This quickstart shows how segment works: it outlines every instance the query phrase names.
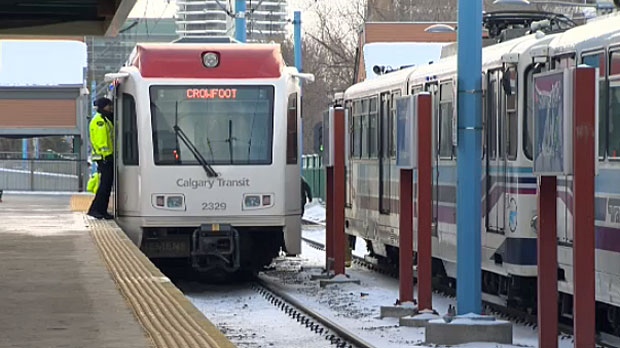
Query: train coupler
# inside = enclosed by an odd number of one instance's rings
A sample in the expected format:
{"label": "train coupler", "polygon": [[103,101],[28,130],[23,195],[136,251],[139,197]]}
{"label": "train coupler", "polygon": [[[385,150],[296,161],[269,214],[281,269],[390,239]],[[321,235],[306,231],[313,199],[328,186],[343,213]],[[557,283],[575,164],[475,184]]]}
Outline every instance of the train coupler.
{"label": "train coupler", "polygon": [[207,271],[220,268],[232,273],[240,268],[240,258],[239,235],[238,231],[228,224],[203,224],[192,233],[192,246],[191,255],[193,268],[200,271]]}

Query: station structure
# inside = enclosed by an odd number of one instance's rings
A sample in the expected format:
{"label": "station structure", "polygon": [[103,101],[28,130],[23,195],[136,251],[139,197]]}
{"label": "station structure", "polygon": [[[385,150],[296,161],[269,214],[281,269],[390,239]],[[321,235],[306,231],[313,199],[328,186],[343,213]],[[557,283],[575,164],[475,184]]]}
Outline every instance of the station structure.
{"label": "station structure", "polygon": [[[64,345],[144,347],[235,347],[232,343],[190,303],[176,287],[152,265],[113,222],[83,220],[77,212],[83,212],[91,201],[88,195],[5,195],[0,212],[0,245],[8,251],[0,253],[0,271],[7,286],[0,288],[0,295],[11,300],[0,304],[0,323],[5,334],[0,340],[0,345],[29,346],[60,346]],[[51,0],[32,0],[36,6],[1,5],[0,35],[19,38],[39,36],[72,37],[78,38],[87,35],[116,36],[136,0],[67,2],[64,7]],[[0,93],[0,114],[18,113],[19,119],[4,116],[0,117],[0,135],[11,136],[54,134],[81,134],[83,126],[79,99],[83,92],[83,86],[65,86],[52,89],[38,88],[9,89]],[[344,202],[335,182],[342,182],[344,175],[344,137],[338,136],[330,150],[334,154],[329,166],[333,169],[328,192],[328,208],[334,208],[334,213],[328,220],[327,255],[336,274],[343,274],[345,269]],[[577,343],[588,347],[594,338],[591,323],[594,309],[592,280],[582,271],[583,285],[578,292],[582,301],[575,314]],[[579,236],[581,248],[574,253],[585,271],[593,266],[593,234]],[[41,98],[50,101],[59,108],[76,110],[50,119],[38,119]],[[593,188],[589,181],[595,168],[588,166],[580,168],[578,180],[584,180],[576,191],[585,199],[591,199]],[[331,132],[344,133],[343,113],[342,109],[333,111],[331,118],[338,117]],[[575,106],[584,110],[584,116],[594,103],[593,95],[587,94],[589,99],[576,102]],[[575,133],[577,145],[593,147],[593,138]],[[593,120],[583,117],[575,120],[589,129],[594,127]],[[593,71],[584,71],[579,73],[584,82],[593,81]],[[591,216],[582,216],[576,223],[593,227]],[[575,161],[595,163],[580,152],[575,152]],[[550,325],[546,335],[557,337],[557,327]],[[433,306],[427,299],[429,292],[422,292],[424,306]],[[410,288],[401,286],[406,301]],[[412,178],[411,172],[403,172],[403,179]],[[301,71],[300,54],[295,61]],[[465,294],[477,297],[467,288]],[[542,218],[539,223],[554,223]],[[549,306],[546,313],[553,313],[553,307]],[[477,101],[469,100],[473,108]],[[427,268],[423,273],[426,278],[429,272]],[[409,271],[401,276],[410,277]],[[542,266],[552,268],[552,263]]]}
{"label": "station structure", "polygon": [[[93,196],[84,195],[2,194],[0,190],[0,244],[4,252],[0,253],[0,273],[4,282],[0,295],[5,299],[0,306],[1,346],[82,346],[142,348],[155,347],[182,347],[233,348],[233,344],[201,313],[185,297],[142,253],[113,222],[87,221],[77,212],[85,212]],[[137,0],[102,1],[98,0],[70,1],[32,0],[27,7],[17,3],[0,5],[0,37],[7,39],[57,39],[82,41],[84,36],[116,36]],[[9,87],[0,89],[0,136],[15,137],[58,135],[73,135],[83,138],[86,119],[85,85],[45,87]]]}

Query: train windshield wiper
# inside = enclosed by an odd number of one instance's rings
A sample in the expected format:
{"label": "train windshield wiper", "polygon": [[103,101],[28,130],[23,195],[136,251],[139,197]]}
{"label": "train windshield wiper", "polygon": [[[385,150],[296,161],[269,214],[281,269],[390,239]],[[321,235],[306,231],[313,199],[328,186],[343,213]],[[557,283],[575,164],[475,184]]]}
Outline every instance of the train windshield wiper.
{"label": "train windshield wiper", "polygon": [[178,125],[178,113],[175,109],[175,124],[173,128],[178,139],[179,137],[188,148],[195,158],[205,171],[208,177],[217,177],[218,175],[205,159],[195,146],[189,139],[183,131]]}

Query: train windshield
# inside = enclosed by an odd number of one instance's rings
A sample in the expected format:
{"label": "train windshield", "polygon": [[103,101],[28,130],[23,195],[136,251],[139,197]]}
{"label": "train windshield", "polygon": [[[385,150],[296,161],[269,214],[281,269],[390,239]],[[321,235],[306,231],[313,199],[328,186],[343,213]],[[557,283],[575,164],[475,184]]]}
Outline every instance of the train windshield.
{"label": "train windshield", "polygon": [[[274,86],[249,86],[150,86],[150,93],[155,165],[193,165],[200,164],[197,158],[192,152],[192,148],[199,152],[209,165],[266,165],[272,163],[273,112]],[[175,128],[182,129],[189,144],[178,137]]]}

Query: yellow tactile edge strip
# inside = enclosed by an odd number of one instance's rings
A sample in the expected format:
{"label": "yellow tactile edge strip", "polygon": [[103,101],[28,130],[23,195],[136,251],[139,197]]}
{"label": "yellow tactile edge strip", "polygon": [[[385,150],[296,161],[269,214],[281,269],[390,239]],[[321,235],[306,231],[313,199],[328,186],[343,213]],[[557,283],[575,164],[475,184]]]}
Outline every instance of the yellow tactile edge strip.
{"label": "yellow tactile edge strip", "polygon": [[[235,347],[215,326],[204,317],[185,297],[140,251],[113,222],[102,220],[85,220],[98,247],[100,254],[119,289],[137,318],[152,341],[154,347],[161,348],[185,347],[190,348],[231,348]],[[82,200],[77,196],[73,196],[79,198],[71,200],[71,208],[76,211],[83,211],[85,205],[90,204],[90,200]]]}

